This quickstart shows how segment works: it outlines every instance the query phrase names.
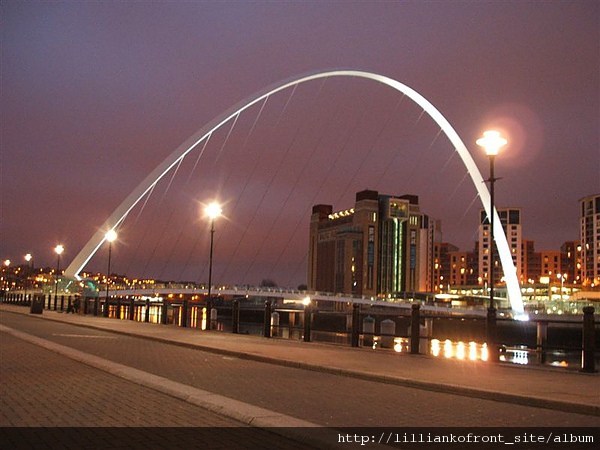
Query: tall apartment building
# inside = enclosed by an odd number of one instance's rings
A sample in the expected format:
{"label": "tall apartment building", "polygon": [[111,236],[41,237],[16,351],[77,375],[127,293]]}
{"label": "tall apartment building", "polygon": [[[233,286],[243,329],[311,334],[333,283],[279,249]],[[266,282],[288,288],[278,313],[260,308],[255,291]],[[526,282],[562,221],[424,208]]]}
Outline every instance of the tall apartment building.
{"label": "tall apartment building", "polygon": [[450,279],[449,281],[452,286],[472,286],[478,284],[478,254],[474,251],[456,251],[449,254],[450,274]]}
{"label": "tall apartment building", "polygon": [[580,241],[567,241],[561,246],[561,250],[565,263],[562,270],[567,276],[568,283],[581,284],[582,282],[582,247]]}
{"label": "tall apartment building", "polygon": [[540,276],[543,277],[547,277],[553,281],[557,278],[557,275],[561,274],[562,277],[564,263],[561,251],[539,251],[540,257],[540,267],[541,271]]}
{"label": "tall apartment building", "polygon": [[600,194],[596,194],[580,199],[580,236],[581,248],[582,270],[582,284],[586,285],[595,286],[600,285]]}
{"label": "tall apartment building", "polygon": [[521,244],[522,264],[521,271],[519,272],[520,276],[520,282],[532,284],[538,282],[541,275],[541,264],[540,253],[535,253],[534,240],[527,240],[523,239]]}
{"label": "tall apartment building", "polygon": [[314,205],[311,218],[309,242],[308,287],[312,290],[358,295],[386,295],[409,291],[430,291],[432,282],[434,221],[420,211],[416,195],[393,196],[381,195],[376,191],[367,190],[356,193],[355,207],[334,213],[331,205]]}
{"label": "tall apartment building", "polygon": [[451,284],[450,282],[451,274],[451,268],[450,255],[455,252],[458,252],[459,248],[452,244],[444,242],[434,242],[434,287],[433,292],[443,292],[445,287]]}
{"label": "tall apartment building", "polygon": [[[498,255],[497,248],[494,249],[495,261],[490,262],[490,246],[492,242],[491,235],[491,226],[487,216],[484,210],[480,210],[480,219],[478,249],[478,277],[481,281],[480,284],[486,284],[490,278],[489,275],[490,267],[494,267],[494,279],[496,283],[501,282],[503,274],[502,267]],[[523,272],[522,263],[522,235],[521,212],[521,208],[497,208],[498,212],[508,243],[512,258],[518,275]]]}

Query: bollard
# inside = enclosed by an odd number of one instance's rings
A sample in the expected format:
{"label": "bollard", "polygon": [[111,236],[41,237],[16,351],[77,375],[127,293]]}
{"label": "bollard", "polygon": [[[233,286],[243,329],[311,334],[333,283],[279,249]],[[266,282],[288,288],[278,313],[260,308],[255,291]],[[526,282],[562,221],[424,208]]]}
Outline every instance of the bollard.
{"label": "bollard", "polygon": [[129,320],[132,321],[135,319],[135,299],[133,298],[130,299],[129,314]]}
{"label": "bollard", "polygon": [[239,333],[239,329],[240,309],[240,304],[239,300],[235,299],[234,301],[233,299],[232,312],[232,333],[236,333],[235,334]]}
{"label": "bollard", "polygon": [[595,349],[595,334],[594,311],[594,307],[588,306],[583,308],[583,326],[582,349],[582,365],[581,370],[582,372],[591,373],[595,372],[595,361],[594,357]]}
{"label": "bollard", "polygon": [[375,323],[375,319],[369,316],[368,316],[363,319],[363,346],[372,348],[374,344]]}
{"label": "bollard", "polygon": [[205,305],[206,311],[206,330],[211,330],[211,316],[210,318],[212,307],[212,302],[211,298],[207,297],[206,300],[206,307]]}
{"label": "bollard", "polygon": [[57,295],[54,296],[53,309],[55,311],[57,311],[57,307],[58,297]]}
{"label": "bollard", "polygon": [[545,350],[547,343],[547,336],[548,322],[537,322],[537,334],[536,343],[537,359],[538,363],[542,364],[546,364],[546,354]]}
{"label": "bollard", "polygon": [[30,314],[42,314],[43,312],[43,296],[39,297],[34,295],[31,298]]}
{"label": "bollard", "polygon": [[311,340],[311,309],[310,304],[306,304],[304,308],[304,334],[303,338],[304,342],[310,342]]}
{"label": "bollard", "polygon": [[419,354],[420,325],[420,304],[412,304],[411,309],[410,339],[410,354]]}
{"label": "bollard", "polygon": [[94,301],[93,314],[94,316],[98,316],[99,308],[99,298],[95,296]]}
{"label": "bollard", "polygon": [[147,299],[146,300],[145,316],[144,320],[147,324],[150,320],[150,301],[151,300]]}
{"label": "bollard", "polygon": [[353,304],[352,317],[352,322],[351,339],[352,347],[359,347],[360,327],[359,328],[360,322],[360,304]]}
{"label": "bollard", "polygon": [[264,337],[270,338],[271,336],[271,302],[267,300],[264,305],[264,310],[263,333]]}
{"label": "bollard", "polygon": [[72,299],[70,295],[68,298],[67,310],[67,314],[70,313],[74,312],[73,311]]}
{"label": "bollard", "polygon": [[280,335],[279,331],[280,321],[280,317],[279,313],[276,311],[271,313],[271,335],[277,337]]}
{"label": "bollard", "polygon": [[381,342],[381,348],[394,348],[394,340],[396,332],[396,322],[390,319],[386,319],[381,322],[380,326]]}
{"label": "bollard", "polygon": [[121,298],[119,297],[117,297],[116,306],[116,311],[115,316],[117,319],[121,319]]}
{"label": "bollard", "polygon": [[47,308],[45,309],[51,310],[51,301],[52,297],[51,294],[48,294],[47,299]]}
{"label": "bollard", "polygon": [[108,318],[109,316],[109,298],[110,297],[106,296],[103,303],[103,309],[102,313],[103,317]]}
{"label": "bollard", "polygon": [[211,308],[209,318],[210,316],[210,329],[213,330],[218,330],[218,311],[215,307]]}

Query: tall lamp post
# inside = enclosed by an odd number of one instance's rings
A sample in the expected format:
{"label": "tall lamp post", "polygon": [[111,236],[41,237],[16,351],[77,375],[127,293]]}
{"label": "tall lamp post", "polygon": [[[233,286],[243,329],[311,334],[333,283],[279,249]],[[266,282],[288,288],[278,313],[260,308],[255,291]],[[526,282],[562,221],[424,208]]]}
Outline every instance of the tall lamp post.
{"label": "tall lamp post", "polygon": [[57,263],[56,274],[55,295],[55,299],[56,301],[58,290],[59,277],[60,265],[60,257],[63,252],[64,252],[64,248],[63,246],[59,244],[54,249],[57,255]]}
{"label": "tall lamp post", "polygon": [[556,275],[560,280],[561,284],[560,293],[560,299],[563,300],[564,283],[567,278],[567,273],[564,273],[560,274],[560,273]]}
{"label": "tall lamp post", "polygon": [[489,358],[492,361],[497,361],[498,357],[498,350],[495,345],[496,335],[496,309],[494,305],[495,245],[494,222],[494,184],[496,180],[494,172],[494,163],[500,149],[507,144],[507,140],[500,136],[499,132],[491,130],[483,132],[483,137],[476,141],[477,145],[483,147],[490,162],[490,178],[487,180],[490,184],[490,210],[488,217],[490,224],[489,255],[489,289],[490,295],[488,312],[486,321]]}
{"label": "tall lamp post", "polygon": [[207,329],[210,330],[211,328],[211,316],[210,318],[212,303],[211,298],[212,276],[213,255],[214,241],[214,225],[215,219],[219,217],[222,212],[222,208],[217,202],[213,202],[206,206],[205,211],[205,215],[209,218],[211,222],[210,235],[210,243],[209,266],[209,274],[207,298],[206,306],[207,320]]}
{"label": "tall lamp post", "polygon": [[27,301],[27,292],[29,284],[29,277],[32,275],[33,271],[33,256],[29,253],[27,254],[26,254],[24,258],[28,264],[27,265],[27,271],[25,275],[25,301]]}
{"label": "tall lamp post", "polygon": [[116,240],[118,234],[112,229],[106,233],[105,238],[108,243],[108,263],[106,279],[106,294],[104,307],[103,314],[104,317],[109,317],[109,283],[111,267],[112,242]]}
{"label": "tall lamp post", "polygon": [[3,260],[3,265],[5,266],[3,271],[4,271],[5,288],[5,292],[8,292],[9,288],[10,288],[8,276],[8,269],[11,263],[11,260],[7,259],[4,262]]}

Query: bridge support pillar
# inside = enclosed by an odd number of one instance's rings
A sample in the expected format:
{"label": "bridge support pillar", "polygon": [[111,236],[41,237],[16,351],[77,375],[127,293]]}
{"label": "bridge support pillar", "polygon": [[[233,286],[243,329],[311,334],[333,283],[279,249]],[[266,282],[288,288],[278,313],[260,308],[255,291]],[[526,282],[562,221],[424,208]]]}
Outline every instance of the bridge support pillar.
{"label": "bridge support pillar", "polygon": [[144,321],[147,323],[150,321],[150,300],[148,299],[146,299],[146,304]]}
{"label": "bridge support pillar", "polygon": [[594,307],[588,306],[583,308],[583,314],[584,312],[583,321],[582,364],[581,371],[584,372],[591,373],[595,372],[595,361],[594,357],[595,349],[595,335],[594,312]]}

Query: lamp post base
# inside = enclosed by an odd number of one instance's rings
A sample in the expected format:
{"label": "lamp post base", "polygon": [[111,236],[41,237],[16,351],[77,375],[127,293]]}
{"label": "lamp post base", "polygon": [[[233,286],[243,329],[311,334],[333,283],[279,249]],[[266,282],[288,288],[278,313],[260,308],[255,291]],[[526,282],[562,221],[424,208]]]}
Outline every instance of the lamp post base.
{"label": "lamp post base", "polygon": [[496,314],[496,308],[490,306],[487,311],[486,322],[486,334],[488,350],[488,362],[498,362],[499,358],[499,354],[498,347],[496,340],[497,335]]}

